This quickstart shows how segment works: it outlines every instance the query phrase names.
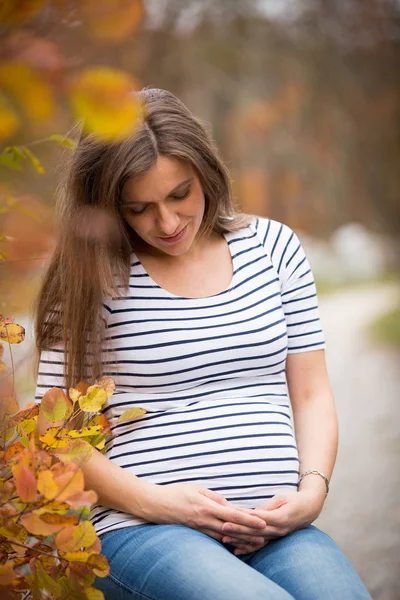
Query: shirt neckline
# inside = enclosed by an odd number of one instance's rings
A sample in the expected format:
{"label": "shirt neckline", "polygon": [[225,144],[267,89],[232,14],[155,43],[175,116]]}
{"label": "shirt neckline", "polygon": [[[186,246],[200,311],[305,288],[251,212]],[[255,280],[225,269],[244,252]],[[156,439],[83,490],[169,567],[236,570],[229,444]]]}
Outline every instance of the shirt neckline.
{"label": "shirt neckline", "polygon": [[232,235],[232,233],[222,233],[223,236],[228,245],[232,263],[232,276],[231,280],[226,288],[218,293],[206,296],[197,297],[179,296],[162,287],[149,275],[136,253],[134,251],[133,253],[135,260],[141,268],[143,272],[147,277],[152,287],[162,290],[166,294],[172,298],[184,300],[205,300],[217,297],[226,293],[233,287],[235,276],[236,268],[234,255],[232,253],[230,239],[229,239]]}

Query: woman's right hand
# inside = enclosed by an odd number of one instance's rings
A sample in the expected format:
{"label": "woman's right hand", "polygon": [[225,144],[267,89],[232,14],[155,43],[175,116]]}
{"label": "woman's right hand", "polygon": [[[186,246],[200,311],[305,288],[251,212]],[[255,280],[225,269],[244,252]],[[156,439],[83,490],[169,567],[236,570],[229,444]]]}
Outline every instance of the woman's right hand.
{"label": "woman's right hand", "polygon": [[222,526],[227,522],[238,524],[244,527],[239,537],[244,541],[247,541],[260,544],[261,537],[256,535],[267,525],[264,520],[245,510],[234,506],[218,493],[194,484],[176,484],[162,485],[148,484],[146,495],[142,504],[143,517],[149,522],[158,523],[181,524],[204,533],[220,541],[227,535],[227,531],[222,531]]}

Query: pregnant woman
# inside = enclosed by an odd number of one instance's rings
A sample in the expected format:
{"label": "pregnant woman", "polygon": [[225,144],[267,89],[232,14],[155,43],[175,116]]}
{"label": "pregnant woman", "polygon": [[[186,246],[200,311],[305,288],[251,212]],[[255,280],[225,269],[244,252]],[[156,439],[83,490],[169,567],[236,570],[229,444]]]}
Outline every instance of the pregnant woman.
{"label": "pregnant woman", "polygon": [[[59,203],[59,239],[39,296],[35,333],[40,359],[36,397],[39,402],[46,390],[109,375],[116,381],[116,392],[102,409],[113,426],[105,455],[97,451],[83,467],[87,487],[96,490],[99,501],[90,514],[111,566],[109,577],[95,581],[108,599],[195,600],[345,600],[371,598],[354,569],[333,540],[311,524],[319,515],[328,491],[337,448],[337,425],[334,402],[327,374],[315,286],[310,266],[296,235],[288,227],[273,220],[241,214],[234,209],[228,174],[206,129],[175,96],[165,90],[145,89],[132,97],[143,104],[141,120],[129,140],[104,144],[91,135],[81,135]],[[141,418],[117,424],[118,416],[135,405],[147,410]]]}

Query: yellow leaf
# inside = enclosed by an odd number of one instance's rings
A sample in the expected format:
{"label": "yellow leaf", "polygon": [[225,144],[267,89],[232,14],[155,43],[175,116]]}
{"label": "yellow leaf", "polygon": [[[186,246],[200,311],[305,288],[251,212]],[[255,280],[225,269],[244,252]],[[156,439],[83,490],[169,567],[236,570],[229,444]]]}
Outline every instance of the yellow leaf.
{"label": "yellow leaf", "polygon": [[41,513],[41,519],[47,524],[51,524],[67,526],[75,525],[80,521],[76,515],[68,515],[56,513],[46,512],[48,513]]}
{"label": "yellow leaf", "polygon": [[[77,117],[83,120],[86,131],[94,134],[105,141],[121,140],[126,138],[134,133],[142,113],[142,103],[137,99],[133,97],[132,92],[138,87],[135,81],[127,74],[123,72],[104,67],[94,67],[83,70],[70,86],[70,100],[74,111]],[[118,110],[114,109],[118,105]]]}
{"label": "yellow leaf", "polygon": [[50,447],[49,449],[51,450],[60,448],[64,448],[67,446],[67,442],[65,439],[55,438],[56,437],[50,434],[51,433],[46,432],[45,434],[39,437],[40,441],[42,441],[45,445]]}
{"label": "yellow leaf", "polygon": [[86,599],[89,600],[105,600],[103,592],[95,588],[91,587],[85,589]]}
{"label": "yellow leaf", "polygon": [[78,402],[80,407],[82,411],[87,412],[98,412],[107,400],[107,395],[105,390],[97,385],[94,385],[89,387],[86,395],[79,398]]}
{"label": "yellow leaf", "polygon": [[0,66],[0,85],[13,95],[29,119],[34,120],[42,120],[47,119],[53,115],[54,109],[54,101],[51,90],[47,82],[33,68],[22,62],[10,61],[3,61]]}
{"label": "yellow leaf", "polygon": [[138,418],[145,414],[146,412],[145,410],[139,407],[134,407],[129,409],[128,409],[121,414],[117,420],[117,423],[133,420]]}
{"label": "yellow leaf", "polygon": [[6,324],[0,323],[0,341],[7,342],[11,344],[16,344],[20,343],[24,340],[25,336],[25,329],[21,326],[14,323]]}
{"label": "yellow leaf", "polygon": [[76,527],[69,527],[57,534],[55,542],[58,549],[67,552],[75,552],[80,551],[82,547],[85,549],[93,545],[97,538],[93,525],[89,521],[85,521]]}
{"label": "yellow leaf", "polygon": [[62,420],[70,416],[72,409],[71,403],[63,391],[55,387],[47,391],[43,397],[40,404],[40,412],[44,417],[47,420],[54,423]]}
{"label": "yellow leaf", "polygon": [[48,500],[54,499],[57,495],[59,490],[58,486],[54,480],[52,472],[49,470],[45,470],[38,473],[37,484],[37,488],[42,495]]}
{"label": "yellow leaf", "polygon": [[89,557],[90,557],[90,552],[76,551],[74,552],[70,552],[62,553],[61,555],[64,560],[77,562],[81,562],[86,563]]}
{"label": "yellow leaf", "polygon": [[4,459],[5,457],[6,462],[10,462],[13,458],[18,457],[23,450],[24,450],[24,446],[18,441],[15,442],[9,446],[5,452]]}
{"label": "yellow leaf", "polygon": [[57,143],[61,146],[70,149],[74,149],[77,145],[75,141],[63,135],[59,134],[53,134],[48,137],[49,141],[53,141]]}
{"label": "yellow leaf", "polygon": [[97,426],[92,426],[84,427],[83,429],[79,430],[72,430],[68,432],[68,436],[72,438],[77,438],[95,435],[100,432],[103,428],[99,425],[95,425]]}
{"label": "yellow leaf", "polygon": [[84,464],[93,455],[94,449],[87,441],[80,439],[66,441],[65,447],[57,449],[56,456],[62,461],[73,461],[80,465]]}
{"label": "yellow leaf", "polygon": [[40,560],[36,560],[34,564],[34,568],[38,582],[40,588],[45,590],[49,592],[58,599],[61,594],[61,589],[60,587],[49,574],[47,574],[45,569]]}

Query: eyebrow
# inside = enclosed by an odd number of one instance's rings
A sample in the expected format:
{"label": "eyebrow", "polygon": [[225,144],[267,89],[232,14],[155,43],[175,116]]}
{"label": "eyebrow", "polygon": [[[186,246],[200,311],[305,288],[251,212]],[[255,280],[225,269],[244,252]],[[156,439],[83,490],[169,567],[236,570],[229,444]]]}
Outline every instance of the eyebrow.
{"label": "eyebrow", "polygon": [[[176,186],[167,194],[166,198],[173,196],[173,195],[183,187],[192,183],[194,179],[194,176],[191,177],[181,182]],[[137,200],[130,200],[126,202],[122,202],[122,206],[129,206],[134,204],[138,204],[143,205],[151,204],[152,202],[143,201]]]}

